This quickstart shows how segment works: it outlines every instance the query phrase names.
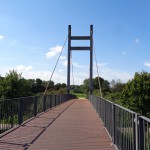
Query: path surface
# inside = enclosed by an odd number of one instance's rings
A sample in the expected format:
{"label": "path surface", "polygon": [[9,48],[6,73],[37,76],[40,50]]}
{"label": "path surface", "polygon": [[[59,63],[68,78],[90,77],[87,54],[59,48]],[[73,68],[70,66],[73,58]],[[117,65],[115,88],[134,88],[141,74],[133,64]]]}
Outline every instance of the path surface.
{"label": "path surface", "polygon": [[39,116],[27,123],[6,135],[0,139],[0,149],[7,150],[24,150],[28,149],[33,150],[115,150],[114,146],[112,146],[112,143],[101,121],[98,117],[92,106],[89,101],[84,99],[85,100],[71,100],[45,113]]}

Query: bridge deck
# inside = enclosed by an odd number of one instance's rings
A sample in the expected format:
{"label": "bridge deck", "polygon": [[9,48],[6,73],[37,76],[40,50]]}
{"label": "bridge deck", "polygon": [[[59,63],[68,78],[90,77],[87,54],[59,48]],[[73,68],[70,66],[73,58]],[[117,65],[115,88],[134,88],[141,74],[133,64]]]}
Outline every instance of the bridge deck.
{"label": "bridge deck", "polygon": [[85,150],[115,150],[114,146],[112,146],[112,143],[101,121],[96,114],[89,101],[85,100],[71,100],[51,110],[46,112],[32,120],[9,133],[0,139],[0,149],[6,150],[7,149],[13,149],[17,150],[27,149],[38,150],[36,149],[43,150]]}

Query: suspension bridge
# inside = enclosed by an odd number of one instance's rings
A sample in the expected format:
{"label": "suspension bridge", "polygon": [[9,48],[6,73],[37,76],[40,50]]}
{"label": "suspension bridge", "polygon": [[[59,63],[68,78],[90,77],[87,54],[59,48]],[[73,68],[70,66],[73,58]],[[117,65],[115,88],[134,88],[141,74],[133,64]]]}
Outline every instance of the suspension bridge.
{"label": "suspension bridge", "polygon": [[[48,84],[42,96],[23,97],[15,99],[1,100],[0,103],[0,149],[5,150],[21,150],[21,149],[25,150],[30,149],[49,150],[113,150],[117,149],[122,150],[150,150],[150,119],[140,115],[128,109],[102,98],[101,87],[100,90],[100,97],[94,96],[92,92],[93,88],[92,82],[93,74],[93,25],[90,26],[90,36],[71,36],[71,27],[69,24],[67,38],[65,41],[64,46],[68,38],[68,60],[67,83],[67,94],[55,95],[46,95]],[[90,75],[89,94],[88,99],[77,99],[75,95],[70,94],[70,78],[71,56],[71,50],[90,50]],[[72,47],[71,42],[73,40],[90,40],[90,46],[80,47]],[[51,76],[49,81],[51,81],[53,75],[64,47],[63,46]],[[98,76],[99,78],[98,67],[97,69]],[[96,53],[95,55],[95,61],[96,59]],[[100,88],[100,81],[99,86]]]}

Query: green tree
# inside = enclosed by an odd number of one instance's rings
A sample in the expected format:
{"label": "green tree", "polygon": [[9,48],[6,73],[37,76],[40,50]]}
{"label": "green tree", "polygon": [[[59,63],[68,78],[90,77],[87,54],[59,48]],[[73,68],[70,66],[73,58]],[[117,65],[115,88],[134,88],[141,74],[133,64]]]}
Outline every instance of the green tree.
{"label": "green tree", "polygon": [[[54,81],[42,81],[42,83],[45,86],[45,89],[47,87],[47,90],[54,90]],[[47,86],[48,86],[48,87]]]}
{"label": "green tree", "polygon": [[32,95],[31,91],[31,87],[28,81],[29,80],[24,79],[21,74],[18,74],[17,71],[14,70],[10,71],[9,70],[9,74],[8,72],[3,80],[1,87],[2,87],[1,90],[2,88],[1,94],[3,97],[4,98],[16,98],[21,97],[28,96]]}
{"label": "green tree", "polygon": [[122,83],[122,81],[120,79],[116,80],[113,79],[110,83],[110,91],[113,92],[122,92],[123,89],[125,85],[126,84]]}
{"label": "green tree", "polygon": [[125,87],[125,83],[122,83],[120,79],[116,80],[113,79],[110,83],[110,91],[106,93],[108,94],[105,95],[105,98],[110,100],[118,104],[121,104],[121,93],[124,87]]}
{"label": "green tree", "polygon": [[55,86],[55,90],[57,90],[61,89],[61,83],[57,83]]}
{"label": "green tree", "polygon": [[89,91],[89,79],[85,79],[83,82],[83,86],[85,94],[88,95]]}
{"label": "green tree", "polygon": [[3,92],[4,94],[4,89],[3,84],[4,86],[4,78],[0,76],[0,98],[2,98],[3,99],[4,97]]}
{"label": "green tree", "polygon": [[140,73],[138,72],[136,72],[133,79],[129,81],[128,81],[123,90],[122,95],[122,104],[130,109],[134,110],[134,111],[138,112],[143,115],[150,116],[150,73],[144,72],[144,71]]}
{"label": "green tree", "polygon": [[[108,81],[103,79],[103,78],[100,77],[100,82],[102,90],[103,95],[107,94],[105,93],[108,92],[110,91],[109,82]],[[93,82],[93,86],[94,90],[99,89],[99,86],[98,77],[96,77],[92,80]],[[85,79],[83,83],[84,87],[86,90],[86,92],[89,92],[89,79]]]}
{"label": "green tree", "polygon": [[66,88],[67,85],[64,83],[62,83],[61,86],[62,88]]}
{"label": "green tree", "polygon": [[35,84],[34,82],[32,86],[32,91],[34,94],[44,92],[45,88],[45,85],[44,85],[42,80],[38,78],[35,80]]}

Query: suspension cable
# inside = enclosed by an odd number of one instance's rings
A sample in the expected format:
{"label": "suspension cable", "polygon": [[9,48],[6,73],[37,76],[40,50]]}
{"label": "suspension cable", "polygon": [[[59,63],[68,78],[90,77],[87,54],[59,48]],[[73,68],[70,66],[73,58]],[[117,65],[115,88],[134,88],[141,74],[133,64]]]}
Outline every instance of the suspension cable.
{"label": "suspension cable", "polygon": [[95,45],[94,47],[94,53],[96,65],[98,77],[99,88],[99,92],[101,99],[102,97],[102,92],[100,79],[98,67],[96,55],[95,49]]}
{"label": "suspension cable", "polygon": [[[68,38],[68,34],[67,36],[64,43],[59,55],[55,65],[53,71],[47,84],[44,92],[41,99],[41,103],[42,103],[42,101],[47,91],[49,84],[50,83],[52,78],[57,66],[60,59],[62,53],[64,49],[66,42]],[[40,107],[41,104],[38,106]],[[38,109],[39,109],[39,108],[38,107]]]}

